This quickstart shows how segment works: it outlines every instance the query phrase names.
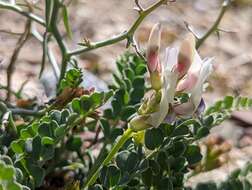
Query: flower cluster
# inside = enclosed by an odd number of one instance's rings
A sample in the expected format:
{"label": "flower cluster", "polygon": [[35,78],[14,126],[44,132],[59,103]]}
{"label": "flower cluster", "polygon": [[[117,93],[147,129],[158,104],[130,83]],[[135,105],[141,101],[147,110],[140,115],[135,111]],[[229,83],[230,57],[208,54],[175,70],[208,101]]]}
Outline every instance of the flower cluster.
{"label": "flower cluster", "polygon": [[[165,56],[164,60],[160,60],[161,24],[156,24],[153,28],[150,35],[148,43],[146,56],[147,58],[147,63],[150,76],[151,89],[145,96],[142,104],[138,111],[138,115],[133,118],[130,123],[131,128],[136,131],[151,127],[158,127],[163,121],[173,119],[178,116],[181,117],[190,117],[198,110],[204,108],[204,102],[202,99],[203,87],[204,83],[212,71],[213,69],[212,62],[212,58],[201,59],[195,47],[195,38],[192,34],[188,34],[186,38],[182,42],[179,47],[167,47],[165,51]],[[188,94],[189,99],[185,102],[179,103],[174,100],[175,95],[183,93]]]}

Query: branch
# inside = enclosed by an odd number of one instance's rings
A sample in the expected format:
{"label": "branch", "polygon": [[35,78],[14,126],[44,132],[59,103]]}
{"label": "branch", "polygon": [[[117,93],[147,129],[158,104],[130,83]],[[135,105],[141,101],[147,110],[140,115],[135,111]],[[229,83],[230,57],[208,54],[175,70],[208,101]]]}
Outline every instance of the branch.
{"label": "branch", "polygon": [[217,20],[216,20],[213,25],[203,37],[199,38],[196,44],[196,49],[198,49],[202,44],[212,33],[217,31],[218,29],[218,27],[225,13],[231,2],[231,0],[224,0],[222,4],[222,7],[218,17],[217,16]]}
{"label": "branch", "polygon": [[62,56],[62,61],[60,75],[58,83],[59,86],[61,80],[62,80],[66,72],[69,59],[70,59],[70,57],[68,53],[68,49],[65,43],[62,39],[62,37],[59,31],[57,24],[58,24],[57,22],[58,14],[60,10],[61,6],[60,2],[57,0],[56,0],[53,8],[51,24],[51,32],[55,39],[60,49]]}
{"label": "branch", "polygon": [[68,55],[71,56],[77,55],[91,50],[106,46],[111,45],[124,40],[131,40],[136,30],[140,24],[141,24],[145,17],[147,17],[150,13],[163,4],[164,4],[169,1],[165,0],[159,0],[159,1],[155,3],[149,7],[145,9],[144,9],[140,12],[138,17],[129,30],[109,39],[102,41],[94,43],[90,43],[90,46],[85,47],[80,49],[71,51]]}
{"label": "branch", "polygon": [[45,114],[45,110],[44,109],[37,111],[39,110],[32,110],[20,108],[8,108],[12,113],[14,115],[18,115],[33,116],[43,116]]}
{"label": "branch", "polygon": [[31,22],[32,21],[28,19],[26,22],[25,29],[23,33],[20,37],[15,48],[13,53],[9,64],[7,68],[7,95],[6,100],[8,101],[10,99],[11,93],[11,81],[14,68],[16,61],[20,52],[20,51],[28,39],[30,32]]}
{"label": "branch", "polygon": [[23,9],[18,6],[8,3],[7,3],[0,1],[0,8],[5,9],[11,10],[20,14],[43,26],[45,26],[45,21],[43,19],[36,15],[35,14],[24,11]]}

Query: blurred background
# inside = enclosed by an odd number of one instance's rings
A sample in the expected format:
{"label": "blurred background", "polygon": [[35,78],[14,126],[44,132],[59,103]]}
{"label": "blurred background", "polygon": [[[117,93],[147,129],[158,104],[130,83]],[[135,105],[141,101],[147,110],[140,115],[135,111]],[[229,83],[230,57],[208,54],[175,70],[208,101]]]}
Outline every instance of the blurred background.
{"label": "blurred background", "polygon": [[[215,70],[209,81],[209,86],[205,95],[206,102],[209,104],[226,95],[240,95],[252,97],[252,0],[235,0],[225,14],[219,27],[221,31],[218,36],[214,34],[208,38],[199,50],[202,57],[214,57]],[[70,48],[77,48],[79,43],[85,38],[91,41],[99,41],[120,33],[128,29],[137,17],[137,12],[132,9],[135,7],[134,0],[73,0],[69,8],[71,23],[73,34],[72,40],[68,38],[62,24],[62,34]],[[217,18],[221,8],[222,0],[176,0],[178,1],[159,8],[146,18],[139,28],[136,33],[136,39],[142,49],[144,49],[146,44],[151,27],[157,22],[161,22],[163,26],[162,43],[162,47],[170,46],[177,43],[188,31],[185,25],[185,22],[189,23],[199,35],[203,34],[210,28]],[[216,143],[218,147],[222,147],[224,156],[220,162],[220,168],[203,174],[202,175],[207,175],[207,180],[216,178],[216,172],[223,176],[236,167],[244,165],[248,160],[252,160],[252,111],[244,111],[242,112],[236,112],[232,115],[231,119],[214,129],[212,139],[206,139]],[[22,50],[18,58],[13,77],[12,89],[17,90],[26,81],[28,81],[24,88],[24,92],[27,98],[37,97],[37,101],[47,101],[48,97],[46,96],[45,87],[38,78],[38,74],[40,70],[42,54],[42,48],[40,43],[34,37],[30,37],[28,41]],[[1,85],[6,85],[6,69],[20,33],[22,33],[24,29],[25,18],[13,12],[0,9],[0,81]],[[120,43],[92,51],[79,56],[79,65],[98,76],[102,81],[111,82],[112,78],[111,72],[115,71],[115,59],[127,49],[125,41]],[[47,81],[47,84],[53,83],[51,67],[47,63],[47,67],[42,78]],[[156,0],[140,0],[141,6],[146,7]],[[35,11],[39,15],[43,15],[43,7],[40,1]],[[60,58],[60,51],[52,44],[57,58]],[[191,178],[190,182],[197,180],[205,180],[202,176]],[[5,92],[0,89],[0,97],[5,97]],[[39,26],[35,26],[39,31],[43,31]],[[222,143],[226,143],[225,145],[221,146]]]}

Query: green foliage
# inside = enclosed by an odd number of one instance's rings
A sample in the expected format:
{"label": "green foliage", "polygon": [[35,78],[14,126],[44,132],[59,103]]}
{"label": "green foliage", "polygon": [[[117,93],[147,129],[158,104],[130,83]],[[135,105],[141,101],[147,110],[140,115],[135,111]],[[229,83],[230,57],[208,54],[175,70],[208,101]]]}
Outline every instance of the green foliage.
{"label": "green foliage", "polygon": [[[230,115],[232,112],[232,111],[244,109],[248,109],[252,107],[252,99],[247,97],[242,97],[238,96],[238,97],[227,96],[222,100],[220,100],[216,102],[213,106],[211,106],[206,110],[205,115],[209,115],[208,122],[213,122],[215,123],[211,125],[217,125],[219,124],[224,120],[230,117]],[[213,119],[214,121],[211,120]]]}
{"label": "green foliage", "polygon": [[[150,189],[165,190],[186,189],[184,186],[186,177],[195,165],[201,161],[203,156],[197,142],[208,135],[212,127],[216,126],[229,117],[234,110],[247,109],[252,107],[252,100],[244,97],[235,97],[228,96],[214,104],[201,114],[185,119],[177,118],[173,123],[162,123],[158,128],[152,128],[133,134],[133,138],[129,138],[122,146],[118,148],[118,153],[102,167],[98,167],[110,152],[114,151],[113,146],[124,132],[132,116],[137,113],[144,94],[147,90],[144,78],[146,71],[145,62],[135,54],[127,53],[117,60],[118,73],[114,75],[114,84],[110,86],[110,92],[95,92],[73,99],[61,109],[48,109],[38,115],[29,118],[23,117],[25,122],[19,126],[14,122],[21,117],[13,116],[11,111],[4,105],[0,104],[2,124],[0,136],[0,151],[2,155],[0,161],[0,189],[35,189],[42,186],[60,172],[73,177],[73,183],[62,184],[68,189],[81,189],[88,179],[92,177],[98,168],[97,178],[89,189],[94,190],[139,190]],[[198,185],[194,190],[208,189],[212,190],[237,189],[250,189],[252,184],[246,179],[251,168],[251,164],[246,169],[238,170],[231,174],[227,181],[217,184],[213,182]],[[76,65],[68,71],[60,85],[60,93],[69,88],[78,88],[82,80],[82,72]],[[175,103],[186,103],[189,99],[188,94],[176,94]],[[87,134],[95,137],[90,140]],[[98,150],[98,156],[92,153]],[[102,106],[109,101],[106,107]]]}
{"label": "green foliage", "polygon": [[61,92],[66,88],[75,88],[79,86],[82,81],[83,75],[83,74],[80,68],[77,67],[76,63],[74,63],[73,68],[68,70],[68,72],[66,72],[66,74],[63,79],[62,79],[60,83],[59,92]]}
{"label": "green foliage", "polygon": [[0,189],[5,190],[29,190],[29,188],[25,186],[22,185],[23,180],[23,176],[22,171],[18,168],[14,167],[11,158],[5,155],[0,155]]}
{"label": "green foliage", "polygon": [[[64,138],[68,135],[71,130],[82,122],[86,118],[93,114],[97,108],[101,106],[111,97],[112,93],[111,92],[105,93],[103,92],[99,93],[95,92],[90,95],[85,95],[79,98],[75,98],[66,108],[60,111],[56,110],[51,111],[40,119],[33,122],[19,129],[17,139],[11,142],[10,147],[11,151],[10,153],[16,155],[13,157],[15,166],[21,170],[24,176],[23,183],[33,189],[42,185],[46,174],[50,168],[48,164],[49,160],[55,159],[56,155],[59,150],[59,142],[64,142]],[[82,140],[78,136],[72,135],[66,142],[66,149],[70,151],[80,151],[82,143]]]}
{"label": "green foliage", "polygon": [[114,83],[111,87],[115,92],[111,104],[112,108],[105,110],[104,115],[106,118],[115,120],[120,119],[123,121],[128,121],[133,114],[137,111],[140,102],[143,97],[146,90],[144,76],[147,70],[145,62],[139,57],[134,54],[130,53],[126,53],[119,58],[116,62],[117,68],[117,74],[113,74]]}

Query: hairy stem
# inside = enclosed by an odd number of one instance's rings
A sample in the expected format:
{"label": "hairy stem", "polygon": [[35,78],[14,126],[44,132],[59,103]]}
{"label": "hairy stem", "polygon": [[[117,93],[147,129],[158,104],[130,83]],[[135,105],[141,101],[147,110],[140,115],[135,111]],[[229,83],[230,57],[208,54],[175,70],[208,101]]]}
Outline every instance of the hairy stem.
{"label": "hairy stem", "polygon": [[198,49],[205,41],[210,35],[218,30],[218,27],[227,9],[230,4],[231,1],[229,0],[224,0],[224,2],[223,2],[221,10],[217,18],[217,19],[212,26],[206,33],[203,37],[199,38],[196,44],[196,49]]}

